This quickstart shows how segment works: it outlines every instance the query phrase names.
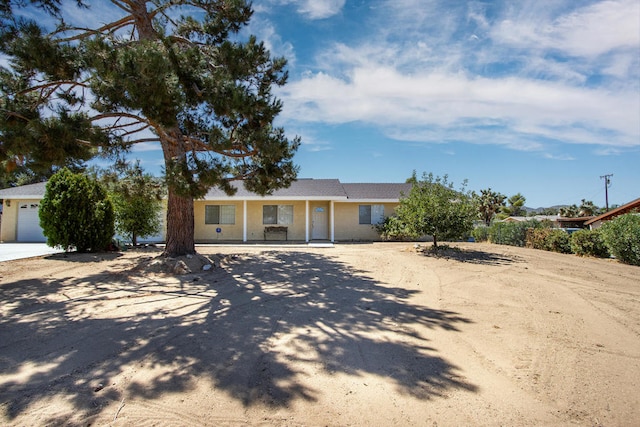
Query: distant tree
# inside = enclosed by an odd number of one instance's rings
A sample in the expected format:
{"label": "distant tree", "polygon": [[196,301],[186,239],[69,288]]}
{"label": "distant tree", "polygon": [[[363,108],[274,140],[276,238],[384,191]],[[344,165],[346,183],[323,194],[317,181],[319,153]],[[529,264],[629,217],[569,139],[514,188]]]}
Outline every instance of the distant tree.
{"label": "distant tree", "polygon": [[591,201],[587,201],[584,199],[582,199],[579,208],[578,216],[583,217],[596,215],[599,210],[599,208]]}
{"label": "distant tree", "polygon": [[507,204],[501,208],[501,218],[506,218],[512,216],[526,216],[526,212],[524,206],[526,199],[521,193],[517,193],[507,199]]}
{"label": "distant tree", "polygon": [[132,166],[127,165],[103,175],[103,180],[109,191],[111,199],[114,205],[115,217],[115,229],[119,233],[130,238],[133,245],[136,246],[139,238],[149,237],[158,233],[162,225],[160,217],[162,206],[162,197],[165,193],[162,181],[143,171],[138,162]]}
{"label": "distant tree", "polygon": [[400,222],[406,225],[408,234],[417,237],[426,235],[433,236],[433,247],[437,250],[438,241],[461,238],[470,233],[473,227],[473,221],[477,214],[472,198],[472,194],[466,190],[466,180],[460,190],[455,190],[452,183],[448,181],[447,174],[443,177],[435,177],[430,173],[424,173],[422,179],[415,183],[407,197],[402,198],[396,211]]}
{"label": "distant tree", "polygon": [[480,195],[474,193],[473,197],[477,207],[479,218],[483,220],[486,226],[490,226],[492,220],[504,205],[505,196],[488,188],[480,191]]}
{"label": "distant tree", "polygon": [[[286,59],[272,57],[266,47],[252,35],[243,40],[239,32],[248,24],[253,13],[250,2],[243,0],[114,0],[99,2],[84,0],[0,0],[0,52],[4,59],[0,74],[0,162],[28,162],[30,167],[64,166],[69,161],[83,162],[99,154],[119,154],[138,143],[157,142],[163,151],[168,189],[166,255],[182,255],[195,252],[194,231],[194,199],[201,197],[212,187],[219,187],[229,194],[234,192],[231,180],[243,180],[246,189],[262,195],[290,185],[298,173],[292,159],[300,143],[299,138],[288,140],[283,129],[273,125],[283,105],[273,93],[273,88],[284,85],[287,79]],[[90,15],[92,4],[109,3],[114,13],[112,21],[103,22],[103,16],[85,20],[75,27],[74,14]],[[27,18],[26,7],[40,7],[50,18],[37,21]]]}
{"label": "distant tree", "polygon": [[538,212],[539,215],[543,215],[550,216],[558,215],[559,209],[557,208],[544,208]]}
{"label": "distant tree", "polygon": [[562,207],[559,212],[561,217],[568,218],[575,218],[579,216],[580,209],[579,209],[577,205],[573,204],[574,205],[570,205]]}
{"label": "distant tree", "polygon": [[40,223],[48,245],[54,247],[59,246],[66,250],[70,250],[74,248],[79,252],[100,251],[107,249],[114,234],[114,216],[112,204],[104,188],[96,181],[84,175],[74,173],[64,168],[51,177],[46,186],[45,194],[40,204],[39,213]]}

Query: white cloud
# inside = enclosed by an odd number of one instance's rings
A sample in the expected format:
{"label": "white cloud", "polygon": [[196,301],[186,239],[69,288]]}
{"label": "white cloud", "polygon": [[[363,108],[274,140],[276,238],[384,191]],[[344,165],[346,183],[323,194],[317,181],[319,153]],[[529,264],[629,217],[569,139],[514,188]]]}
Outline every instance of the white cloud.
{"label": "white cloud", "polygon": [[[353,68],[349,79],[342,79],[319,72],[287,85],[281,93],[285,104],[284,117],[292,120],[310,123],[318,122],[339,123],[359,121],[385,128],[427,129],[430,134],[433,127],[450,133],[446,140],[454,139],[477,141],[477,134],[459,135],[468,122],[467,130],[485,123],[496,123],[508,133],[548,139],[560,139],[566,142],[625,146],[640,145],[637,114],[640,110],[640,101],[636,93],[612,93],[608,91],[515,77],[497,78],[469,77],[463,74],[426,73],[407,75],[389,67],[379,66]],[[496,125],[491,125],[491,132],[496,134]],[[604,134],[616,137],[603,139]]]}
{"label": "white cloud", "polygon": [[572,156],[567,154],[553,155],[555,154],[545,153],[544,158],[552,160],[568,161],[572,161],[576,159]]}
{"label": "white cloud", "polygon": [[131,148],[131,152],[150,152],[157,151],[161,152],[162,148],[159,142],[142,142],[134,144]]}
{"label": "white cloud", "polygon": [[638,23],[640,16],[640,3],[636,0],[621,0],[617,1],[603,1],[575,10],[568,14],[552,17],[539,14],[523,14],[520,8],[519,15],[505,18],[492,31],[493,38],[500,42],[524,48],[549,49],[562,51],[570,55],[592,57],[618,49],[634,49],[640,42],[640,33],[638,29]]}
{"label": "white cloud", "polygon": [[289,68],[295,66],[296,58],[295,50],[291,42],[285,42],[277,32],[272,22],[260,16],[254,16],[251,21],[247,29],[247,33],[256,35],[257,39],[263,42],[272,55],[272,56],[283,57],[287,59]]}
{"label": "white cloud", "polygon": [[297,1],[299,14],[300,13],[307,16],[311,19],[323,19],[335,15],[341,11],[344,6],[346,0],[303,0],[301,1]]}
{"label": "white cloud", "polygon": [[[277,4],[291,4],[295,6],[298,13],[303,15],[309,19],[314,20],[328,18],[337,14],[340,13],[345,4],[346,0],[268,0],[272,3]],[[255,10],[264,10],[264,6],[258,6]]]}
{"label": "white cloud", "polygon": [[[379,3],[377,20],[372,20],[371,37],[364,42],[338,42],[316,56],[317,68],[290,82],[280,93],[284,103],[283,117],[291,123],[339,123],[360,122],[376,126],[385,135],[400,140],[434,142],[463,141],[480,144],[496,144],[518,150],[543,151],[548,141],[618,147],[640,147],[640,105],[637,51],[640,47],[640,4],[636,0],[602,1],[577,9],[572,1],[526,1],[497,7],[489,13],[485,3],[472,2],[456,6],[446,1],[386,0]],[[557,56],[558,50],[581,58]]]}

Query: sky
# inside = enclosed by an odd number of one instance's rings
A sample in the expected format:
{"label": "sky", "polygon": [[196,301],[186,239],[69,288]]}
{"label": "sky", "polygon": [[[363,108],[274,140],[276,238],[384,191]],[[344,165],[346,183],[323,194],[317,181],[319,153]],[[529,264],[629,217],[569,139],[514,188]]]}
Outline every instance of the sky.
{"label": "sky", "polygon": [[[605,175],[610,175],[609,205],[623,204],[640,197],[640,0],[521,0],[473,1],[451,0],[253,0],[254,16],[243,34],[255,34],[274,54],[288,59],[289,81],[275,92],[285,105],[275,124],[284,127],[289,137],[300,136],[303,140],[294,160],[300,166],[300,178],[337,178],[344,182],[404,182],[413,172],[447,176],[458,187],[467,179],[467,190],[491,189],[508,196],[523,193],[530,208],[578,203],[583,199],[605,206]],[[138,145],[132,153],[150,172],[160,173],[162,156],[158,145]]]}

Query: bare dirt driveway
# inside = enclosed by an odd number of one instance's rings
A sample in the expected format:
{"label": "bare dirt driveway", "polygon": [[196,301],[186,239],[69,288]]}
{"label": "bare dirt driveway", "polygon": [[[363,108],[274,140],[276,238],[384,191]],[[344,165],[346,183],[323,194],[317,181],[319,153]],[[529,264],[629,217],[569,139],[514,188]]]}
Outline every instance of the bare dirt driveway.
{"label": "bare dirt driveway", "polygon": [[[381,243],[317,248],[232,246],[199,248],[200,256],[184,260],[193,273],[171,274],[155,249],[116,254],[56,255],[0,263],[0,425],[185,425],[378,426],[537,425],[631,426],[640,421],[640,269],[615,262],[489,244],[463,244],[447,258],[425,256],[406,243]],[[212,261],[215,268],[201,270]]]}

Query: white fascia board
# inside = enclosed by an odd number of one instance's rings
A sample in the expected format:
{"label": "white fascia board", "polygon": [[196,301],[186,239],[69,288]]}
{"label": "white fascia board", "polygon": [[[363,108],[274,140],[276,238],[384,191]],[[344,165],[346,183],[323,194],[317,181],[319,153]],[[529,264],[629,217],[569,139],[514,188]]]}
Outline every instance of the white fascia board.
{"label": "white fascia board", "polygon": [[40,200],[45,196],[41,195],[42,196],[34,195],[21,195],[17,194],[17,195],[4,196],[0,196],[0,199],[7,200]]}
{"label": "white fascia board", "polygon": [[305,197],[288,197],[268,196],[260,197],[262,196],[240,197],[231,196],[231,197],[212,198],[208,198],[200,199],[198,200],[211,201],[279,201],[345,201],[349,200],[345,197],[327,197],[323,196]]}
{"label": "white fascia board", "polygon": [[363,203],[374,204],[395,203],[399,203],[400,199],[346,199],[348,200],[344,200],[344,202],[353,203]]}

